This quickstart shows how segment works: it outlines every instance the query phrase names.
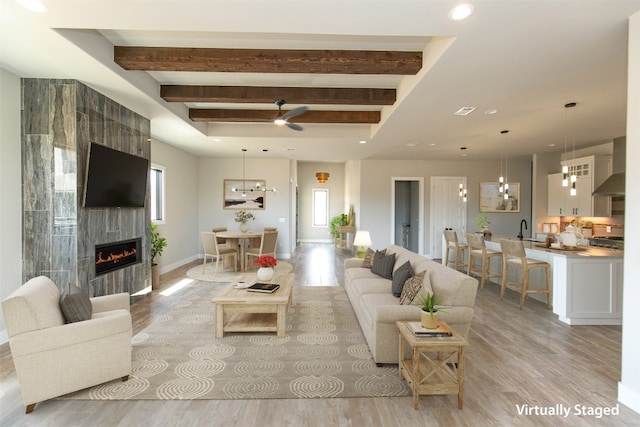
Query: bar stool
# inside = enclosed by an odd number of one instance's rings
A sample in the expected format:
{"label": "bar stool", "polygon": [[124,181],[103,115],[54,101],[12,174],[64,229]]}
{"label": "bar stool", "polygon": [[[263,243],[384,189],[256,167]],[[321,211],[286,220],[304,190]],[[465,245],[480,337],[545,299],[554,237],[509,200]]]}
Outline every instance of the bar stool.
{"label": "bar stool", "polygon": [[[489,249],[486,248],[484,236],[480,234],[471,233],[467,233],[467,241],[469,248],[469,255],[467,275],[475,274],[479,275],[481,279],[480,284],[481,291],[484,287],[485,280],[495,277],[502,277],[501,272],[492,272],[490,266],[491,257],[502,257],[502,252]],[[476,258],[481,258],[481,266],[479,270],[475,268]]]}
{"label": "bar stool", "polygon": [[[500,244],[503,254],[503,262],[502,283],[500,297],[502,301],[507,287],[515,287],[520,286],[521,290],[520,303],[520,309],[523,309],[525,298],[530,294],[547,294],[547,308],[551,309],[551,271],[550,264],[546,262],[528,258],[527,259],[523,243],[515,240],[501,240]],[[546,289],[529,289],[530,271],[534,268],[544,268],[546,271]],[[522,279],[520,283],[516,282],[508,282],[508,266],[522,269]]]}
{"label": "bar stool", "polygon": [[[447,244],[445,253],[446,267],[450,264],[454,264],[454,269],[458,270],[459,263],[462,268],[467,266],[468,264],[464,262],[465,256],[464,252],[468,249],[468,245],[458,243],[457,233],[452,230],[444,230],[444,236]],[[452,261],[449,260],[450,251],[452,248],[454,251],[454,260]],[[460,257],[463,259],[459,262]]]}

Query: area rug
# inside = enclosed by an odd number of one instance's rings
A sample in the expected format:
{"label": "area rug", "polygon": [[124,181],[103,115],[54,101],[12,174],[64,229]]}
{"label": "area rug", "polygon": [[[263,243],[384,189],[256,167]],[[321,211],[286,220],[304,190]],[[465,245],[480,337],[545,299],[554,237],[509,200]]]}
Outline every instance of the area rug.
{"label": "area rug", "polygon": [[292,304],[289,311],[286,337],[278,338],[272,333],[234,333],[219,339],[214,338],[214,318],[211,298],[222,290],[219,286],[206,282],[198,282],[183,290],[190,293],[175,309],[133,337],[133,361],[132,374],[127,382],[114,381],[65,396],[63,399],[114,400],[206,399],[330,398],[343,397],[410,396],[410,388],[399,379],[397,365],[376,367],[343,287],[294,287]]}
{"label": "area rug", "polygon": [[[222,262],[219,266],[218,274],[215,274],[215,264],[208,263],[203,272],[202,265],[195,266],[188,270],[186,274],[189,278],[202,281],[219,282],[230,282],[236,280],[242,280],[249,281],[256,278],[256,269],[250,270],[246,272],[235,272],[232,270],[222,270]],[[293,269],[293,265],[287,262],[279,260],[275,269],[277,273],[290,273]]]}

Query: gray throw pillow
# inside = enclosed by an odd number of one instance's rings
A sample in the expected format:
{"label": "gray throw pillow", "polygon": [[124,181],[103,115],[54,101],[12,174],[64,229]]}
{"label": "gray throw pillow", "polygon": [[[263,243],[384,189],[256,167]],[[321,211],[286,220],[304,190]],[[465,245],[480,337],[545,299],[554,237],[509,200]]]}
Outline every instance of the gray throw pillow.
{"label": "gray throw pillow", "polygon": [[68,291],[64,291],[60,298],[60,308],[68,324],[69,323],[83,321],[91,319],[92,313],[92,305],[88,294],[80,288],[72,285]]}
{"label": "gray throw pillow", "polygon": [[406,281],[413,276],[413,272],[414,273],[409,261],[407,261],[400,267],[393,272],[392,283],[392,294],[396,297],[401,297],[402,289]]}
{"label": "gray throw pillow", "polygon": [[377,251],[374,257],[373,263],[371,269],[372,273],[391,280],[392,279],[393,269],[395,262],[395,253],[388,255],[384,255]]}

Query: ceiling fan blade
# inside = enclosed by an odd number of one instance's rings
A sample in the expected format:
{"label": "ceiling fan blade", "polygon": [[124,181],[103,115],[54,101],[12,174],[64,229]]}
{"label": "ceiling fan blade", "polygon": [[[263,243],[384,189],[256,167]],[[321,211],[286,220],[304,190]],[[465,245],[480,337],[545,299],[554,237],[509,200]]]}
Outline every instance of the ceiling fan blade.
{"label": "ceiling fan blade", "polygon": [[291,110],[283,114],[283,117],[285,120],[291,118],[304,114],[308,109],[306,106],[302,106]]}
{"label": "ceiling fan blade", "polygon": [[303,129],[304,128],[299,125],[294,123],[290,123],[288,122],[284,124],[291,129],[297,131],[302,131]]}

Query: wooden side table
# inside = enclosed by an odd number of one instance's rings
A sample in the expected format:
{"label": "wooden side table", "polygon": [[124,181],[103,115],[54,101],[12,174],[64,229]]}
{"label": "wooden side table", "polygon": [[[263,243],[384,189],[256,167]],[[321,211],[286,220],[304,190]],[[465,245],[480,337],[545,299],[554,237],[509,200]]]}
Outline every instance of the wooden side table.
{"label": "wooden side table", "polygon": [[[414,409],[418,409],[419,395],[435,395],[458,394],[458,408],[463,409],[464,381],[464,348],[467,344],[466,340],[454,331],[452,337],[417,337],[408,329],[406,321],[400,321],[396,323],[400,331],[399,342],[399,371],[400,379],[405,379],[412,388]],[[405,358],[405,345],[409,345],[412,350],[412,359]]]}
{"label": "wooden side table", "polygon": [[353,254],[353,241],[355,237],[355,233],[356,231],[355,226],[335,226],[336,230],[339,234],[339,237],[336,237],[336,246],[341,249],[345,248],[351,250]]}

